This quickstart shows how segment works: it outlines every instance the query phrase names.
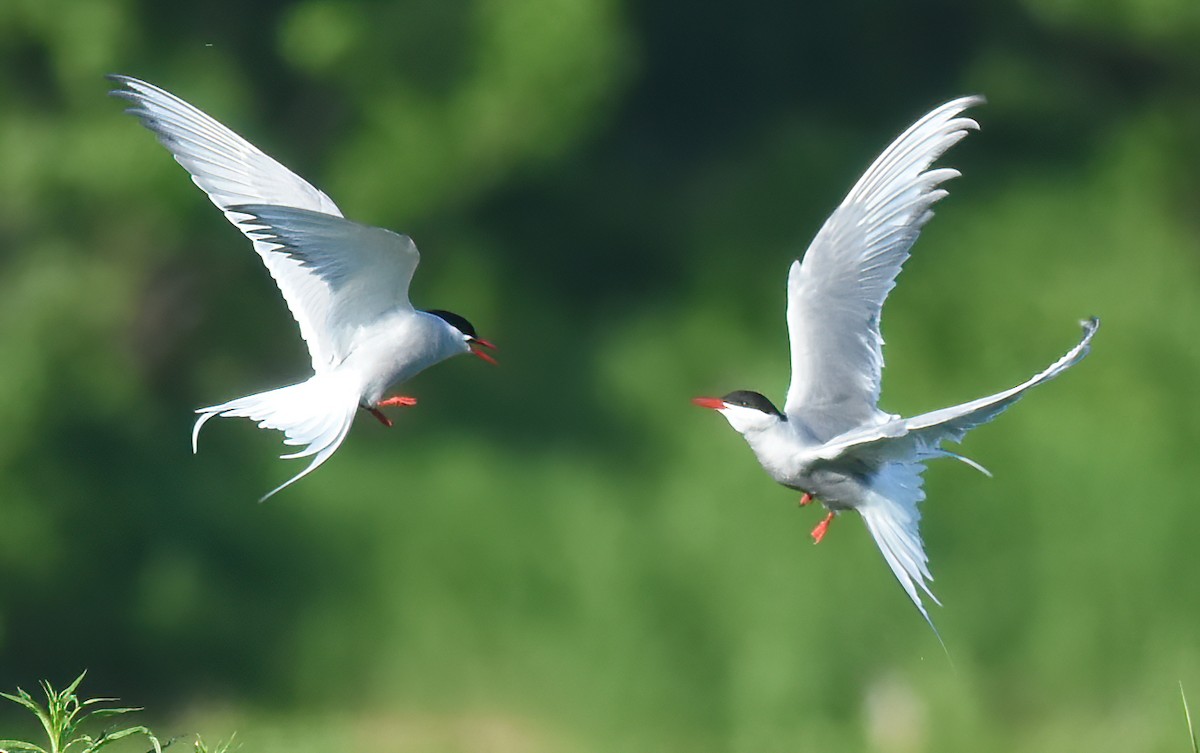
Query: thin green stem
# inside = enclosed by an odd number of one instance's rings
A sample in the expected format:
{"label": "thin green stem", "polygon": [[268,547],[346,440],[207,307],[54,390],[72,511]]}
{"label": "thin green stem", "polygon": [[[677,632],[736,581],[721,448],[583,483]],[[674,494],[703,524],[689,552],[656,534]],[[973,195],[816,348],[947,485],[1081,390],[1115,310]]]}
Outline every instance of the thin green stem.
{"label": "thin green stem", "polygon": [[1183,686],[1182,681],[1180,681],[1180,689],[1182,701],[1193,753],[1200,753],[1200,747],[1198,744],[1197,739]]}

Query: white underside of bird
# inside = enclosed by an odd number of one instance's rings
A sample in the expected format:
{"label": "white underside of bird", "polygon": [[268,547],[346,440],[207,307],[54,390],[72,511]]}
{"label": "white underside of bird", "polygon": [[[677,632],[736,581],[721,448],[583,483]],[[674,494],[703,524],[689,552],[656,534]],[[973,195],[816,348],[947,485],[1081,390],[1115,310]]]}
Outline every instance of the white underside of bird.
{"label": "white underside of bird", "polygon": [[201,427],[212,417],[243,417],[284,433],[284,444],[302,448],[282,458],[313,457],[307,468],[264,496],[264,500],[316,469],[333,454],[345,438],[360,406],[390,426],[379,407],[414,404],[412,397],[383,398],[384,390],[447,358],[470,352],[491,361],[478,347],[491,347],[464,318],[448,312],[416,310],[408,300],[408,287],[420,258],[415,245],[408,236],[347,220],[329,197],[202,111],[164,90],[128,76],[109,76],[122,87],[111,93],[134,103],[129,111],[151,130],[209,198],[248,239],[277,284],[309,350],[314,376],[300,383],[198,409],[192,439],[194,452]]}
{"label": "white underside of bird", "polygon": [[747,441],[762,466],[778,483],[803,492],[802,504],[817,498],[830,512],[813,533],[818,542],[836,513],[857,510],[899,583],[936,633],[922,599],[922,592],[938,603],[928,585],[932,578],[919,529],[924,464],[933,458],[954,457],[986,473],[980,465],[942,448],[943,442],[960,442],[968,431],[993,419],[1033,387],[1050,380],[1084,358],[1099,323],[1094,317],[1083,322],[1084,337],[1055,363],[1023,383],[1001,393],[906,419],[878,409],[883,358],[879,323],[882,306],[923,225],[932,217],[931,206],[947,194],[940,184],[960,174],[949,168],[929,169],[935,159],[979,125],[960,114],[983,99],[968,96],[944,104],[917,121],[881,154],[825,223],[802,258],[792,263],[788,278],[787,315],[791,349],[792,378],[783,412],[757,392],[737,391],[720,398],[696,398],[696,404],[718,410]]}

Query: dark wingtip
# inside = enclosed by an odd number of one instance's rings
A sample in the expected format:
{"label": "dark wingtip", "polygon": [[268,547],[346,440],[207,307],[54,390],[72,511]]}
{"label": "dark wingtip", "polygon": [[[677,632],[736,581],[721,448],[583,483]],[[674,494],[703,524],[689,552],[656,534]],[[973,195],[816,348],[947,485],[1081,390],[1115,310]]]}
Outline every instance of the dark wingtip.
{"label": "dark wingtip", "polygon": [[136,116],[140,118],[145,111],[140,99],[140,95],[134,85],[141,82],[135,78],[119,74],[110,73],[103,76],[107,80],[117,84],[117,88],[111,89],[107,92],[108,96],[134,103],[135,106],[126,108],[125,112]]}
{"label": "dark wingtip", "polygon": [[104,78],[119,87],[112,89],[107,93],[111,96],[129,97],[132,93],[132,83],[138,80],[121,74],[109,73],[104,75]]}

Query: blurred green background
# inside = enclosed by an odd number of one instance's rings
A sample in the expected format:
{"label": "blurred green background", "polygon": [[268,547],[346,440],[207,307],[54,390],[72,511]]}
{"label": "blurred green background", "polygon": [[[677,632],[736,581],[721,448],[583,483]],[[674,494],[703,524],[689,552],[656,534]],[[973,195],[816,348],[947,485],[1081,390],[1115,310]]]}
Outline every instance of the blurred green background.
{"label": "blurred green background", "polygon": [[[162,3],[142,0],[6,0],[0,21],[0,691],[91,671],[82,690],[149,707],[143,719],[161,734],[237,735],[247,753],[330,751],[1184,751],[1187,746],[1178,682],[1200,697],[1200,506],[1194,491],[1200,423],[1200,5],[1194,0],[719,4],[585,0]],[[910,122],[940,102],[968,92],[988,95],[981,126],[942,161],[963,171],[923,235],[885,310],[885,409],[913,414],[1006,388],[1044,367],[1074,342],[1083,315],[1104,319],[1091,358],[967,440],[964,451],[996,473],[990,480],[949,461],[929,468],[923,530],[943,608],[932,609],[954,664],[900,590],[857,518],[844,517],[817,549],[807,535],[821,514],[766,478],[739,436],[688,398],[750,387],[781,401],[789,377],[783,314],[785,270],[875,155]],[[277,460],[279,439],[241,420],[211,423],[197,457],[188,448],[194,408],[303,379],[309,358],[259,260],[154,139],[106,95],[109,71],[144,77],[193,102],[328,192],[351,218],[410,233],[424,253],[413,302],[462,313],[501,348],[499,369],[465,357],[437,367],[404,388],[422,401],[390,430],[364,419],[323,469],[262,506],[254,500],[300,468]],[[0,738],[35,734],[15,707],[0,707]]]}

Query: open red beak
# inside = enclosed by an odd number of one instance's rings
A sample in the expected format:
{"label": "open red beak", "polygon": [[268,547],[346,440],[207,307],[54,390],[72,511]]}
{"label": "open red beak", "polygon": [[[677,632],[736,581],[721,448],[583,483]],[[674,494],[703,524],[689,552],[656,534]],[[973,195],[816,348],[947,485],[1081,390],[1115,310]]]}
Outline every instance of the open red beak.
{"label": "open red beak", "polygon": [[702,397],[696,397],[691,401],[696,405],[706,408],[717,410],[725,409],[725,404],[723,400],[718,398]]}
{"label": "open red beak", "polygon": [[488,341],[478,338],[474,338],[468,342],[472,354],[493,365],[499,365],[494,357],[479,348],[485,348],[495,350],[497,347]]}

